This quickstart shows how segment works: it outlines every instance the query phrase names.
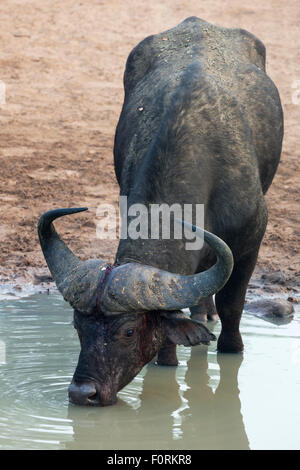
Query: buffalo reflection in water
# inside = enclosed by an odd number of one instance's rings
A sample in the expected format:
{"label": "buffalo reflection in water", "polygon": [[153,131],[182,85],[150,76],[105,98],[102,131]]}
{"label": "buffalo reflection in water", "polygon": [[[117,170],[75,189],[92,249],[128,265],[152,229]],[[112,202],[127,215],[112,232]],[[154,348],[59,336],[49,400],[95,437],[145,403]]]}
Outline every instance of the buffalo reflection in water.
{"label": "buffalo reflection in water", "polygon": [[[134,392],[133,405],[126,403],[120,398],[116,407],[92,408],[69,406],[68,418],[72,420],[74,433],[73,441],[67,443],[66,448],[74,449],[249,449],[249,444],[242,418],[238,384],[238,372],[243,359],[242,354],[208,354],[206,346],[191,347],[191,355],[186,368],[181,365],[177,368],[169,367],[158,367],[153,363],[147,365],[144,379],[138,378],[140,384]],[[220,380],[214,393],[209,383],[213,379],[209,373],[208,358],[217,360],[220,370]],[[128,401],[134,385],[128,391]]]}

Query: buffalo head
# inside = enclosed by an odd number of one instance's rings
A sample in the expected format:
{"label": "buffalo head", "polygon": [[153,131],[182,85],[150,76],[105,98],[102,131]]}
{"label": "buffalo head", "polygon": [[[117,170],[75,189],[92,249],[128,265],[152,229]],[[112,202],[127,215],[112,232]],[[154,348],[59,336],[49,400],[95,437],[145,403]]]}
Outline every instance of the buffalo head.
{"label": "buffalo head", "polygon": [[231,252],[227,245],[216,236],[191,225],[197,236],[204,233],[204,239],[213,249],[217,257],[217,263],[205,272],[187,276],[167,272],[154,267],[135,263],[127,263],[119,266],[111,267],[101,260],[89,260],[84,262],[78,259],[59,237],[52,223],[58,217],[86,210],[85,208],[59,209],[47,212],[40,218],[38,226],[39,239],[46,261],[59,290],[74,309],[74,325],[78,333],[81,349],[77,367],[69,391],[70,399],[73,403],[87,405],[109,405],[115,403],[117,392],[130,382],[138,373],[156,354],[163,344],[181,344],[188,346],[202,343],[207,344],[216,338],[204,325],[185,316],[179,309],[198,305],[200,301],[220,290],[227,281],[232,271],[233,261]]}

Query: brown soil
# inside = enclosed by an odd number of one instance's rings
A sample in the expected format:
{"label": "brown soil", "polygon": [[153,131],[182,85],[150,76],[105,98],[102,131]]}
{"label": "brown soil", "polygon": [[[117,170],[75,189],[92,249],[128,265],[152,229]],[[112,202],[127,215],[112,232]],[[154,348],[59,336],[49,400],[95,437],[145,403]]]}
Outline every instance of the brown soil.
{"label": "brown soil", "polygon": [[299,39],[300,10],[298,0],[283,2],[279,0],[216,0],[209,2],[181,0],[150,1],[136,0],[125,2],[118,0],[9,0],[0,4],[0,78],[6,85],[6,105],[0,105],[1,136],[0,143],[1,174],[0,179],[0,239],[1,243],[0,266],[0,283],[32,281],[33,273],[47,274],[45,262],[40,250],[36,230],[37,218],[46,210],[57,207],[88,206],[89,212],[57,222],[57,226],[72,249],[83,258],[99,256],[112,261],[118,241],[101,241],[96,238],[95,225],[96,208],[100,202],[117,202],[118,190],[114,175],[112,150],[114,134],[123,99],[122,77],[127,57],[131,49],[147,35],[171,28],[189,16],[194,15],[214,23],[229,27],[241,27],[255,34],[265,43],[267,50],[267,71],[279,88],[285,115],[285,135],[282,158],[275,180],[267,196],[269,212],[269,226],[260,252],[257,273],[282,271],[279,277],[285,284],[294,285],[300,270],[297,252],[299,237],[299,162],[298,158],[300,106],[292,103],[293,83],[300,78],[300,56]]}

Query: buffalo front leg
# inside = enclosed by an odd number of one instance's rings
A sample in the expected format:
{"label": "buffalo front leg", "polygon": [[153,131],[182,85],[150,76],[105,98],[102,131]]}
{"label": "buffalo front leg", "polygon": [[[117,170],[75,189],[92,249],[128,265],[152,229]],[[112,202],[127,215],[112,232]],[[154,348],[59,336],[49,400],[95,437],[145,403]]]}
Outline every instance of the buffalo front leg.
{"label": "buffalo front leg", "polygon": [[216,308],[212,296],[211,296],[201,301],[199,305],[190,308],[191,316],[193,320],[197,320],[200,321],[205,322],[208,320],[216,321],[218,320],[218,316]]}
{"label": "buffalo front leg", "polygon": [[174,366],[178,366],[178,361],[176,351],[176,344],[172,343],[171,341],[167,339],[164,343],[160,349],[158,353],[157,362],[158,365]]}
{"label": "buffalo front leg", "polygon": [[242,338],[239,329],[240,321],[243,310],[247,287],[256,263],[258,253],[258,249],[255,253],[249,254],[236,262],[229,280],[221,291],[216,296],[216,307],[221,321],[222,327],[221,333],[218,340],[218,351],[223,352],[241,352],[244,348]]}

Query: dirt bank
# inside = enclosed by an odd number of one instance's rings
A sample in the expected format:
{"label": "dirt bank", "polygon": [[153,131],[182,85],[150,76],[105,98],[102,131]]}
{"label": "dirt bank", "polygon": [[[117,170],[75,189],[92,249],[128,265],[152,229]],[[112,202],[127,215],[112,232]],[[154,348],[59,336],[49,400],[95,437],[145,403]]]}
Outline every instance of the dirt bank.
{"label": "dirt bank", "polygon": [[117,203],[118,189],[114,175],[112,158],[113,138],[123,99],[122,78],[126,59],[131,49],[145,36],[173,27],[191,14],[227,27],[242,27],[257,35],[267,46],[267,71],[280,90],[285,116],[285,135],[282,159],[277,175],[267,197],[269,212],[269,224],[260,254],[256,277],[263,272],[276,272],[282,281],[274,283],[284,288],[293,289],[300,271],[299,254],[299,138],[300,104],[296,105],[297,97],[296,80],[300,80],[300,59],[299,36],[300,10],[298,1],[261,0],[245,0],[242,7],[240,0],[201,2],[191,2],[186,0],[142,1],[56,0],[8,0],[0,4],[0,78],[6,85],[6,104],[0,105],[0,158],[1,164],[0,187],[0,240],[1,244],[0,265],[0,283],[32,281],[34,272],[40,274],[48,273],[39,246],[36,231],[36,225],[39,215],[50,208],[70,206],[88,206],[90,211],[77,217],[70,217],[57,223],[60,231],[72,248],[83,258],[99,256],[111,261],[118,241],[101,241],[96,239],[95,224],[96,207],[100,202]]}

